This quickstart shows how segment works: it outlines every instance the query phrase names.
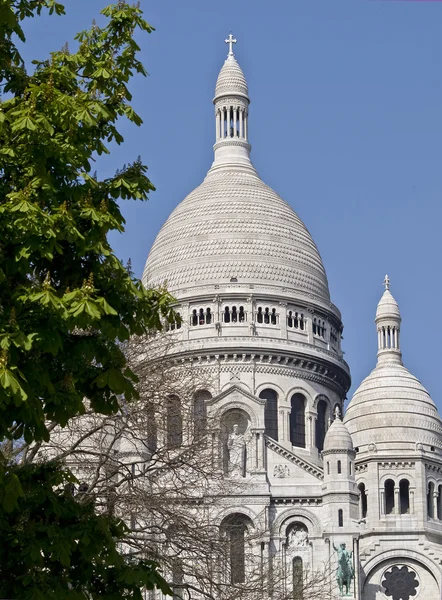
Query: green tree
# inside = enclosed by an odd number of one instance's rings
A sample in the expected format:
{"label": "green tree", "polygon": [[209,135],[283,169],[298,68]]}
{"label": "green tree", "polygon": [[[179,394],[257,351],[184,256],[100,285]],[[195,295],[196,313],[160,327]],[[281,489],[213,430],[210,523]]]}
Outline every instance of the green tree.
{"label": "green tree", "polygon": [[23,438],[27,441],[48,439],[48,421],[64,426],[69,418],[84,411],[84,398],[88,398],[93,409],[107,414],[118,409],[117,396],[124,393],[127,401],[136,396],[135,377],[128,366],[120,344],[134,334],[141,335],[149,329],[161,327],[161,316],[170,317],[170,298],[165,291],[144,289],[115,256],[106,237],[110,231],[123,231],[124,221],[117,200],[146,199],[153,187],[146,175],[146,168],[139,159],[124,167],[111,178],[101,180],[90,171],[95,156],[110,152],[105,145],[110,142],[122,143],[123,139],[117,128],[118,120],[123,117],[140,126],[141,120],[130,105],[131,96],[127,84],[134,73],[147,74],[138,59],[134,32],[138,29],[148,32],[153,30],[142,17],[141,8],[120,2],[101,11],[109,19],[104,29],[96,26],[77,35],[78,51],[72,54],[66,49],[52,53],[48,61],[34,61],[35,70],[29,75],[13,41],[14,34],[23,39],[21,20],[41,11],[44,6],[58,13],[65,11],[55,0],[0,0],[0,85],[9,96],[0,107],[0,437]]}
{"label": "green tree", "polygon": [[[70,53],[67,47],[52,53],[47,61],[34,61],[32,72],[27,70],[15,40],[25,41],[22,23],[47,9],[51,13],[64,14],[64,6],[54,0],[0,0],[0,121],[0,443],[0,534],[3,542],[0,557],[1,594],[19,598],[141,598],[139,587],[159,585],[169,590],[152,563],[128,564],[117,550],[125,525],[95,511],[93,499],[86,503],[64,493],[63,486],[72,476],[54,463],[19,467],[7,458],[9,445],[20,438],[35,446],[49,440],[51,428],[66,425],[70,418],[83,414],[87,397],[88,408],[108,415],[118,410],[118,398],[123,394],[127,403],[137,397],[136,377],[128,366],[122,343],[149,330],[161,328],[161,319],[175,319],[166,290],[146,290],[115,255],[107,240],[110,231],[124,231],[124,220],[117,202],[124,200],[146,199],[153,186],[140,159],[122,167],[112,178],[100,179],[91,171],[96,156],[109,153],[108,144],[124,142],[117,125],[122,117],[140,126],[141,120],[130,105],[131,96],[128,85],[133,74],[147,74],[137,56],[139,49],[133,37],[136,31],[152,32],[139,7],[121,1],[102,10],[107,25],[81,32],[76,38],[76,52]],[[13,581],[6,589],[4,580]]]}

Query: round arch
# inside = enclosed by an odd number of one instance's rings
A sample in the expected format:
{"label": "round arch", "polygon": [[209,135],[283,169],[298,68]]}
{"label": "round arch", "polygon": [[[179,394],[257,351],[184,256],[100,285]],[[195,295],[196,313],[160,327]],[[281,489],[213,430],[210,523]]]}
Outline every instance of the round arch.
{"label": "round arch", "polygon": [[289,508],[279,515],[273,524],[272,529],[272,535],[282,538],[285,537],[285,528],[289,524],[288,521],[294,521],[296,520],[304,524],[308,528],[310,538],[314,538],[321,537],[322,533],[322,528],[319,519],[311,512],[306,509],[298,508]]}
{"label": "round arch", "polygon": [[386,551],[379,554],[370,559],[366,564],[361,574],[361,587],[363,591],[364,598],[368,600],[375,600],[377,597],[377,592],[382,590],[381,582],[384,574],[388,569],[395,565],[405,565],[416,571],[422,588],[417,598],[424,600],[428,598],[440,599],[440,591],[441,571],[439,567],[425,555],[413,550],[401,550],[399,555],[397,548],[396,550]]}
{"label": "round arch", "polygon": [[251,406],[243,401],[239,400],[234,400],[236,401],[231,401],[223,405],[217,410],[215,414],[215,418],[220,422],[221,422],[223,415],[230,410],[234,409],[238,409],[243,411],[249,416],[251,423],[251,427],[255,428],[259,427],[258,418],[255,412],[253,411]]}
{"label": "round arch", "polygon": [[237,514],[245,516],[249,518],[252,524],[253,530],[256,530],[255,522],[259,516],[246,506],[242,505],[240,506],[233,506],[226,508],[222,511],[218,512],[214,520],[216,526],[220,527],[223,521],[230,516]]}

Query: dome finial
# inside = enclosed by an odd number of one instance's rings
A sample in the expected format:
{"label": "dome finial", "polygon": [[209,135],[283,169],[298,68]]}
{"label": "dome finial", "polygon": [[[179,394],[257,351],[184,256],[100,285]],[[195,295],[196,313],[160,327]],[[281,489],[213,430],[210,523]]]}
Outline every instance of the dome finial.
{"label": "dome finial", "polygon": [[386,273],[383,283],[385,290],[389,290],[390,288],[390,279]]}
{"label": "dome finial", "polygon": [[224,43],[229,44],[229,51],[228,55],[230,56],[234,56],[233,49],[233,44],[237,44],[237,40],[233,37],[232,33],[230,33],[228,39],[226,39]]}
{"label": "dome finial", "polygon": [[339,406],[340,405],[336,405],[335,409],[334,410],[334,415],[335,419],[342,420],[341,411],[341,410]]}

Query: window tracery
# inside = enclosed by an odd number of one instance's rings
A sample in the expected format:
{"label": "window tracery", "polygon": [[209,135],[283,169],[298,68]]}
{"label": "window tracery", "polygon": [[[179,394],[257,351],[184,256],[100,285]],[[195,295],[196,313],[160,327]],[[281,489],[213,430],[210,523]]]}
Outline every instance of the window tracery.
{"label": "window tracery", "polygon": [[247,319],[247,315],[243,305],[239,306],[234,305],[232,306],[225,306],[222,313],[222,319],[224,323],[244,323]]}
{"label": "window tracery", "polygon": [[298,311],[289,310],[287,314],[287,327],[294,329],[305,330],[305,321],[303,313],[297,312]]}
{"label": "window tracery", "polygon": [[256,322],[260,324],[269,325],[277,325],[279,322],[279,315],[277,312],[276,308],[272,308],[268,307],[258,306],[256,316]]}
{"label": "window tracery", "polygon": [[404,565],[400,567],[395,565],[390,570],[385,573],[382,581],[382,585],[385,590],[384,592],[386,596],[392,600],[409,600],[411,598],[416,596],[419,583],[415,572]]}
{"label": "window tracery", "polygon": [[190,325],[193,327],[212,323],[212,313],[210,307],[205,308],[193,309],[190,319]]}

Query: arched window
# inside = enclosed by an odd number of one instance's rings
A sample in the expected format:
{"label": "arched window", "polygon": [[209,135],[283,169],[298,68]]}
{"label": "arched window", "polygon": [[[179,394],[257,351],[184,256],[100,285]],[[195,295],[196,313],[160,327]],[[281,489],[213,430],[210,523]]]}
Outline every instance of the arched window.
{"label": "arched window", "polygon": [[259,395],[260,398],[266,401],[264,412],[265,428],[265,434],[277,441],[278,439],[278,396],[275,390],[271,389],[264,389]]}
{"label": "arched window", "polygon": [[301,557],[298,556],[293,559],[293,600],[304,600],[304,596],[303,589],[304,585],[303,578],[303,562]]}
{"label": "arched window", "polygon": [[327,462],[327,473],[329,476],[330,472],[330,464],[328,460]]}
{"label": "arched window", "polygon": [[395,506],[394,489],[395,485],[393,480],[389,479],[385,481],[384,489],[385,497],[385,514],[391,514],[394,512]]}
{"label": "arched window", "polygon": [[256,318],[257,322],[262,324],[263,322],[263,318],[262,307],[258,307],[257,314]]}
{"label": "arched window", "polygon": [[235,324],[238,320],[237,308],[238,307],[234,306],[232,308],[232,313],[231,318],[232,322],[235,322]]}
{"label": "arched window", "polygon": [[339,459],[337,462],[337,473],[340,474],[342,473],[342,469],[341,462]]}
{"label": "arched window", "polygon": [[206,401],[211,399],[211,394],[206,390],[201,390],[196,392],[194,396],[193,407],[194,436],[195,441],[199,440],[206,434],[207,424],[207,418]]}
{"label": "arched window", "polygon": [[195,308],[192,312],[191,321],[191,325],[193,326],[197,326],[198,324],[198,316],[197,311]]}
{"label": "arched window", "polygon": [[400,514],[409,514],[410,510],[409,486],[409,481],[406,479],[402,479],[399,484],[400,508]]}
{"label": "arched window", "polygon": [[274,308],[273,307],[270,318],[271,322],[271,324],[276,325],[277,323],[277,318],[276,309]]}
{"label": "arched window", "polygon": [[343,511],[344,510],[340,509],[338,511],[338,525],[339,527],[343,527]]}
{"label": "arched window", "polygon": [[240,323],[244,322],[245,320],[245,314],[244,307],[242,306],[239,307],[239,312],[238,319]]}
{"label": "arched window", "polygon": [[440,520],[442,520],[442,485],[439,485],[438,488],[438,494],[437,513],[437,518]]}
{"label": "arched window", "polygon": [[155,406],[153,402],[148,402],[146,406],[146,445],[149,452],[151,454],[155,453],[157,449],[157,426],[155,412]]}
{"label": "arched window", "polygon": [[435,487],[433,482],[429,482],[428,486],[427,499],[427,506],[428,518],[434,518],[434,491]]}
{"label": "arched window", "polygon": [[305,398],[301,393],[297,393],[292,396],[291,401],[290,426],[290,439],[293,446],[301,447],[305,448],[306,444],[305,425]]}
{"label": "arched window", "polygon": [[230,311],[228,306],[226,306],[224,310],[224,321],[225,323],[229,323],[231,319],[230,318]]}
{"label": "arched window", "polygon": [[265,324],[269,324],[270,322],[270,316],[269,309],[270,308],[266,307],[264,313],[264,322]]}
{"label": "arched window", "polygon": [[288,311],[287,322],[287,326],[291,328],[294,327],[294,320],[292,314],[293,314],[292,311]]}
{"label": "arched window", "polygon": [[170,448],[176,448],[182,445],[182,437],[183,433],[182,429],[182,425],[181,402],[178,396],[172,395],[167,398],[166,405],[167,446]]}
{"label": "arched window", "polygon": [[316,434],[316,445],[319,452],[323,450],[324,441],[326,432],[326,424],[327,406],[327,402],[324,400],[319,400],[317,407]]}
{"label": "arched window", "polygon": [[366,518],[367,514],[367,497],[365,485],[364,483],[360,483],[358,487],[360,494],[359,502],[360,512],[360,518],[362,519]]}
{"label": "arched window", "polygon": [[229,576],[231,584],[244,583],[246,574],[246,535],[248,527],[251,523],[250,519],[244,515],[240,514],[233,514],[225,518],[221,525],[221,534],[225,539],[227,544],[228,566]]}

